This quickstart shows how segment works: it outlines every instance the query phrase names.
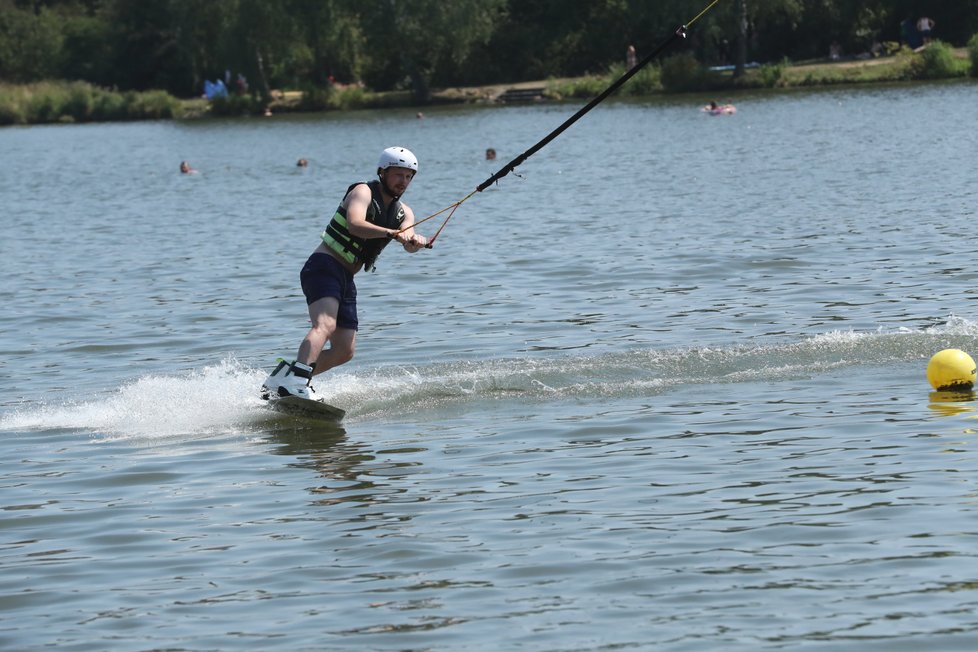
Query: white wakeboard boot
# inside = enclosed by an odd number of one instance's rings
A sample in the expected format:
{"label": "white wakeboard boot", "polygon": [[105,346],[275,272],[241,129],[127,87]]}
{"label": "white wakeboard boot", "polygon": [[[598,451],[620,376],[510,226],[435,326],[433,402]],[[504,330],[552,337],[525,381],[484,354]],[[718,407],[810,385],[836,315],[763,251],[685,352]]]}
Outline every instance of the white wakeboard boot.
{"label": "white wakeboard boot", "polygon": [[280,359],[278,365],[262,385],[262,398],[268,399],[274,397],[294,396],[311,400],[319,399],[310,383],[313,370],[310,366],[296,362],[290,364]]}

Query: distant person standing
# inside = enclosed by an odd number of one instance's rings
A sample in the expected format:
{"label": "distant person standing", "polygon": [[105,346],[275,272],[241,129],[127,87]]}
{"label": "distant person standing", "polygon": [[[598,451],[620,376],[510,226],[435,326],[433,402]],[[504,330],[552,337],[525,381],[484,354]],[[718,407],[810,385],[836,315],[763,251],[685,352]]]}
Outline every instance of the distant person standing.
{"label": "distant person standing", "polygon": [[922,40],[916,26],[916,22],[912,17],[908,17],[900,23],[901,41],[907,45],[911,49],[916,49],[922,45]]}
{"label": "distant person standing", "polygon": [[628,45],[626,52],[626,68],[630,70],[637,65],[637,54],[634,45]]}
{"label": "distant person standing", "polygon": [[917,22],[917,30],[925,45],[931,42],[931,33],[935,25],[935,21],[925,16],[921,16]]}

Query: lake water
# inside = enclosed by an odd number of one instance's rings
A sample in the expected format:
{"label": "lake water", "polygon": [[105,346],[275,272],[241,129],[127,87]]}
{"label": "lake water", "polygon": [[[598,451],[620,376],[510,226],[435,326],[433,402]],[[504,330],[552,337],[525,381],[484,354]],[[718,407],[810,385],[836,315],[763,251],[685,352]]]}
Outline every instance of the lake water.
{"label": "lake water", "polygon": [[[932,394],[924,373],[930,355],[953,346],[978,356],[975,84],[961,83],[736,96],[737,115],[711,118],[697,109],[710,98],[607,102],[494,186],[463,203],[431,251],[385,251],[374,274],[359,274],[361,328],[356,359],[320,380],[319,391],[349,413],[339,426],[286,418],[266,410],[256,391],[277,356],[292,356],[308,325],[297,273],[349,182],[369,178],[381,148],[398,143],[417,152],[422,170],[404,198],[421,218],[453,203],[563,121],[580,105],[431,108],[422,120],[402,110],[216,121],[50,126],[0,129],[0,371],[0,648],[11,650],[710,650],[970,650],[978,646],[978,407],[972,397]],[[201,173],[179,175],[184,158]],[[438,219],[418,228],[431,236]]]}

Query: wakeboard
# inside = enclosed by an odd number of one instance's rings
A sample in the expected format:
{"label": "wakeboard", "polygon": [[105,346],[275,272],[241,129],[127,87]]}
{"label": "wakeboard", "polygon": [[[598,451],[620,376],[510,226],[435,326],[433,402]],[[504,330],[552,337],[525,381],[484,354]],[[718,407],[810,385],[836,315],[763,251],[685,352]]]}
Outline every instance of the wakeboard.
{"label": "wakeboard", "polygon": [[283,397],[272,397],[268,399],[269,408],[281,413],[301,417],[320,420],[339,421],[346,415],[344,410],[319,400],[307,399],[295,396],[285,396]]}

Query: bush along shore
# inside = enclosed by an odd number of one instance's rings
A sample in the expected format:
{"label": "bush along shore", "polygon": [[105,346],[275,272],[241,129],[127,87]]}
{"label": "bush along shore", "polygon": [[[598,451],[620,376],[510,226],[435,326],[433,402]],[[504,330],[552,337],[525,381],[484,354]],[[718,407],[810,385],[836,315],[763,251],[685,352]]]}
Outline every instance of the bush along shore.
{"label": "bush along shore", "polygon": [[0,125],[87,122],[179,118],[182,114],[184,104],[164,91],[124,92],[102,89],[85,82],[76,81],[72,82],[47,81],[24,85],[13,85],[0,83]]}
{"label": "bush along shore", "polygon": [[[274,91],[268,100],[251,95],[234,95],[207,100],[203,98],[178,99],[163,91],[120,91],[103,89],[84,82],[49,81],[25,85],[0,84],[0,125],[192,118],[211,116],[249,115],[413,106],[410,91],[373,92],[357,85],[314,88],[288,92]],[[844,61],[784,62],[749,67],[737,78],[730,71],[705,68],[689,55],[676,55],[645,67],[617,92],[621,95],[642,96],[671,93],[731,91],[750,89],[802,87],[978,77],[978,34],[968,42],[968,47],[955,49],[937,40],[918,51],[894,47],[895,54]],[[626,71],[619,63],[602,74],[533,84],[542,88],[541,95],[551,100],[594,97]],[[444,89],[432,93],[432,103],[493,103],[512,83],[484,87]]]}
{"label": "bush along shore", "polygon": [[[664,59],[660,65],[651,65],[634,76],[619,92],[631,95],[651,95],[660,93],[708,92],[754,89],[787,88],[945,79],[978,77],[978,34],[969,41],[968,48],[953,48],[937,40],[916,51],[894,45],[892,54],[887,56],[856,58],[848,60],[793,63],[787,61],[749,67],[741,77],[734,77],[731,70],[704,68],[691,56],[683,54]],[[547,83],[546,96],[556,99],[590,97],[599,93],[624,72],[624,66],[614,66],[607,74]]]}

